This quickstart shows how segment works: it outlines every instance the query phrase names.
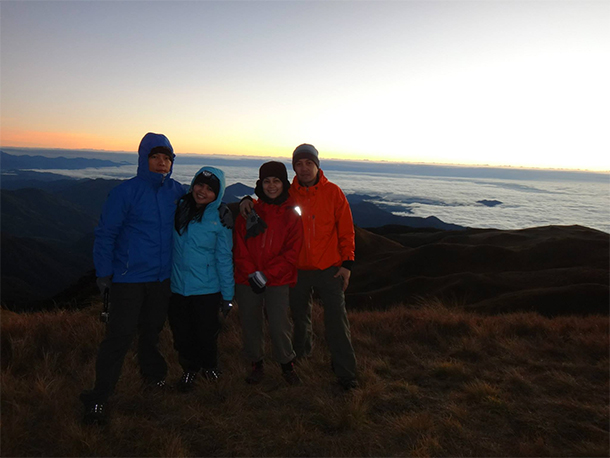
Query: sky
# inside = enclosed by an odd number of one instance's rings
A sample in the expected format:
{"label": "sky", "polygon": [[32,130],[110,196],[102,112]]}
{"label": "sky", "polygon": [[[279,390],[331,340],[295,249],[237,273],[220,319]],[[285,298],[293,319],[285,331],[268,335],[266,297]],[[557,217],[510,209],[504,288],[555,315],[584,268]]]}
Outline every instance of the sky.
{"label": "sky", "polygon": [[258,1],[0,1],[0,146],[136,151],[141,137],[149,131],[167,134],[177,153],[288,157],[301,142],[315,144],[322,158],[609,171],[610,163],[610,1],[565,0]]}

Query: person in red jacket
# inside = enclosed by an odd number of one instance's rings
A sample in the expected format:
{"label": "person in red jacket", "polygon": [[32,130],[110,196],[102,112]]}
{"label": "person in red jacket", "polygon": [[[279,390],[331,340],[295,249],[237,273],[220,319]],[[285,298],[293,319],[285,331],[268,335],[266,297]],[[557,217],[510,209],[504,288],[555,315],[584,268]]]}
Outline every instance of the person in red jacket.
{"label": "person in red jacket", "polygon": [[[332,368],[342,388],[350,390],[358,387],[356,358],[351,340],[351,333],[345,303],[344,293],[348,286],[355,257],[355,232],[349,203],[339,186],[329,181],[321,170],[317,149],[311,144],[301,144],[293,151],[292,164],[296,175],[290,189],[290,195],[301,211],[304,230],[302,247],[297,261],[298,281],[290,290],[290,305],[294,327],[293,347],[298,358],[305,358],[311,355],[313,346],[312,311],[312,292],[316,292],[324,309],[324,325],[327,344],[331,354]],[[252,204],[247,198],[240,201],[240,213],[247,215]]]}
{"label": "person in red jacket", "polygon": [[294,369],[295,352],[292,345],[292,327],[289,308],[289,288],[295,286],[297,281],[297,263],[303,239],[303,226],[292,199],[289,195],[290,184],[287,177],[286,167],[281,162],[271,161],[262,165],[259,170],[259,179],[256,184],[255,193],[258,198],[247,218],[240,216],[236,220],[234,234],[234,256],[236,296],[242,327],[244,353],[252,364],[252,371],[245,381],[251,384],[260,383],[264,374],[263,362],[264,354],[263,334],[264,308],[268,319],[274,358],[281,366],[283,376],[290,385],[300,384],[300,380]]}

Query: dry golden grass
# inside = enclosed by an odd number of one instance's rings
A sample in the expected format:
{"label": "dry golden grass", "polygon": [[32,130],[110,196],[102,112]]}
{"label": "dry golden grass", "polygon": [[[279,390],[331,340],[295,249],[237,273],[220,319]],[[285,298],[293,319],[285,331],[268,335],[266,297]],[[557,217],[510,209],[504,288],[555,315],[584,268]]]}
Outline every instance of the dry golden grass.
{"label": "dry golden grass", "polygon": [[[62,311],[20,315],[2,310],[2,456],[497,456],[609,456],[608,369],[608,316],[545,318],[536,314],[480,316],[435,304],[414,309],[398,306],[386,311],[351,312],[352,336],[359,363],[361,387],[346,394],[336,386],[324,340],[320,307],[314,309],[314,326],[318,336],[313,356],[297,366],[304,385],[292,388],[284,384],[278,367],[269,361],[265,382],[253,387],[244,382],[248,364],[241,357],[240,330],[237,313],[230,315],[220,339],[223,379],[217,384],[200,381],[195,393],[148,395],[142,391],[133,353],[128,355],[117,391],[112,399],[110,424],[102,428],[82,426],[79,392],[93,383],[95,352],[105,330],[97,320],[98,307],[80,311]],[[181,375],[167,327],[162,334],[162,347],[170,364],[170,383]]]}

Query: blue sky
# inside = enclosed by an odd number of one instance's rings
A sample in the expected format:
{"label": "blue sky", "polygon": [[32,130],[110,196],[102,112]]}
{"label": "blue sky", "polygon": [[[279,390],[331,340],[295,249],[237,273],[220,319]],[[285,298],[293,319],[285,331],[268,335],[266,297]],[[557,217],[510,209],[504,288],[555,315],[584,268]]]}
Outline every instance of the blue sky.
{"label": "blue sky", "polygon": [[164,132],[181,153],[287,156],[302,142],[314,143],[325,157],[430,163],[481,164],[500,166],[610,170],[610,111],[610,1],[444,1],[418,1],[27,1],[0,2],[1,76],[1,146],[134,150],[146,131]]}

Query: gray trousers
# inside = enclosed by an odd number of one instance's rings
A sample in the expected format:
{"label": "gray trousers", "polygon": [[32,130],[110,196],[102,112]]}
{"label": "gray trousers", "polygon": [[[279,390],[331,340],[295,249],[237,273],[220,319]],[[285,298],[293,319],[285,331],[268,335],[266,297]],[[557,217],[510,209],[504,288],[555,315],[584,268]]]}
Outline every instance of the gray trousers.
{"label": "gray trousers", "polygon": [[293,360],[296,356],[292,346],[292,325],[289,314],[289,285],[277,286],[268,286],[263,293],[259,294],[254,293],[249,285],[236,284],[236,297],[242,328],[244,355],[250,362],[257,362],[263,359],[264,354],[263,326],[265,309],[269,325],[269,333],[271,338],[274,358],[279,364],[285,364]]}
{"label": "gray trousers", "polygon": [[320,297],[324,311],[324,323],[326,340],[330,351],[333,369],[339,379],[352,379],[356,377],[356,359],[351,340],[351,333],[345,305],[345,297],[342,288],[343,279],[333,277],[338,271],[338,267],[332,267],[324,270],[298,270],[298,282],[295,287],[290,289],[290,305],[294,327],[294,333],[293,344],[297,357],[305,357],[310,355],[313,347],[313,335],[311,315],[312,307],[312,291],[316,291]]}

